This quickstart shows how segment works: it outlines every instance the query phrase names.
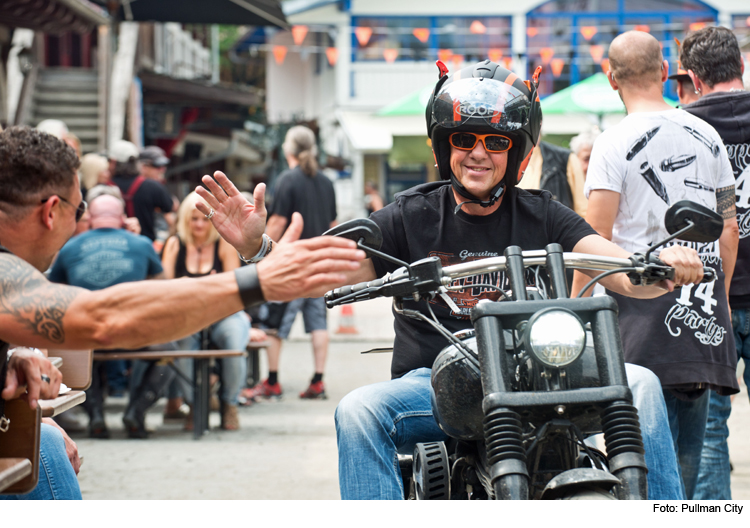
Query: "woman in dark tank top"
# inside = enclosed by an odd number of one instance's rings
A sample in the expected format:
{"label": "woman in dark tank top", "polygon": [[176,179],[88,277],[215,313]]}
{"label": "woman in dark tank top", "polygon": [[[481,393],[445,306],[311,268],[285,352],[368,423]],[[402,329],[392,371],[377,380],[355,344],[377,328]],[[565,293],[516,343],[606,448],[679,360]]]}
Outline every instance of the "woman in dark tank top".
{"label": "woman in dark tank top", "polygon": [[[198,277],[239,268],[240,263],[237,253],[232,246],[222,239],[209,220],[195,208],[195,204],[202,200],[194,191],[185,198],[179,208],[177,223],[177,235],[170,237],[166,242],[162,256],[162,263],[166,278]],[[221,388],[219,394],[222,415],[221,424],[224,430],[239,430],[238,397],[246,379],[247,364],[243,357],[217,359],[221,372]],[[240,311],[212,325],[207,329],[211,343],[219,349],[232,350],[245,350],[248,340],[250,325],[248,315]],[[196,333],[180,341],[180,349],[197,350],[201,348],[201,333]],[[191,405],[192,401],[192,387],[180,379],[183,396]],[[192,375],[193,360],[180,360],[180,368]],[[192,419],[188,418],[187,428],[192,427]]]}

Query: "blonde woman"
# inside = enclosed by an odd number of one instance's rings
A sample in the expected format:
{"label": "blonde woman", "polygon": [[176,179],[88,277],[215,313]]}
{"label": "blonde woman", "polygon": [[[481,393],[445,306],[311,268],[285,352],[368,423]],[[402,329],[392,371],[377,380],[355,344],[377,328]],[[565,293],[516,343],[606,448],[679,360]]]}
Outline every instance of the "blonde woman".
{"label": "blonde woman", "polygon": [[97,185],[103,184],[110,185],[111,175],[109,169],[109,162],[107,158],[98,154],[90,153],[83,156],[79,170],[81,185],[87,192]]}
{"label": "blonde woman", "polygon": [[[212,224],[194,205],[202,199],[194,191],[184,199],[178,210],[177,235],[169,238],[166,243],[162,257],[162,263],[166,278],[198,277],[239,268],[240,263],[236,250],[221,238]],[[219,394],[222,409],[221,422],[222,429],[229,430],[239,429],[239,419],[237,409],[239,393],[245,382],[247,366],[244,357],[218,359],[221,371],[221,388]],[[248,316],[243,312],[238,312],[210,326],[207,330],[210,341],[220,349],[237,350],[244,350],[247,344],[250,327]],[[178,346],[182,349],[196,350],[201,348],[201,334],[197,333],[182,340]],[[192,388],[183,387],[183,394],[188,403],[192,402]],[[192,375],[192,360],[181,362],[180,366]],[[186,426],[192,427],[190,420]]]}

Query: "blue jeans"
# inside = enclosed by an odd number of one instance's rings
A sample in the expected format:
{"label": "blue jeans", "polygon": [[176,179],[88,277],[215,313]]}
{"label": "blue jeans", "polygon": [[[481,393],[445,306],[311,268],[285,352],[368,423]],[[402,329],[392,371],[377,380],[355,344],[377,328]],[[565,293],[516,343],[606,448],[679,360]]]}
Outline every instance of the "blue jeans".
{"label": "blue jeans", "polygon": [[[438,426],[433,416],[430,397],[430,369],[422,368],[410,372],[401,378],[362,387],[350,393],[340,402],[335,415],[339,456],[339,480],[342,499],[402,499],[404,494],[397,456],[398,452],[411,452],[417,442],[445,441],[447,437]],[[660,383],[654,374],[646,368],[626,364],[627,374],[634,397],[634,404],[638,408],[646,453],[646,461],[648,468],[649,500],[684,499],[681,482]]]}
{"label": "blue jeans", "polygon": [[64,440],[59,430],[52,426],[45,424],[41,424],[40,443],[40,459],[39,478],[37,486],[29,493],[21,495],[0,495],[0,500],[81,500],[82,496],[75,472],[67,456]]}
{"label": "blue jeans", "polygon": [[669,424],[679,465],[680,472],[684,486],[686,500],[693,500],[698,477],[699,468],[708,412],[709,394],[708,390],[698,399],[690,401],[684,401],[679,399],[667,390],[664,390],[664,399],[667,407],[669,418]]}
{"label": "blue jeans", "polygon": [[701,453],[700,466],[697,479],[697,483],[693,497],[696,500],[731,500],[731,490],[730,461],[727,440],[729,433],[727,422],[731,411],[731,402],[729,396],[720,396],[712,390],[710,394],[708,416],[704,440]]}
{"label": "blue jeans", "polygon": [[[705,436],[702,449],[700,467],[694,498],[698,500],[731,500],[731,484],[729,452],[727,442],[729,431],[727,423],[731,412],[731,402],[729,396],[721,396],[713,392],[710,397],[708,417]],[[736,347],[738,355],[738,362],[741,358],[745,362],[744,377],[745,385],[750,387],[750,308],[732,310],[732,322]]]}
{"label": "blue jeans", "polygon": [[[249,319],[244,312],[238,312],[223,319],[209,327],[209,338],[211,343],[219,349],[230,350],[245,350],[248,342],[250,327]],[[217,358],[221,371],[221,388],[218,396],[222,402],[237,406],[240,392],[245,385],[247,374],[247,361],[245,357]],[[199,350],[201,346],[201,333],[196,333],[179,341],[179,348],[185,350]],[[193,375],[193,359],[181,359],[176,362],[178,367],[191,380]],[[185,400],[191,405],[193,397],[192,386],[179,377],[179,381]]]}

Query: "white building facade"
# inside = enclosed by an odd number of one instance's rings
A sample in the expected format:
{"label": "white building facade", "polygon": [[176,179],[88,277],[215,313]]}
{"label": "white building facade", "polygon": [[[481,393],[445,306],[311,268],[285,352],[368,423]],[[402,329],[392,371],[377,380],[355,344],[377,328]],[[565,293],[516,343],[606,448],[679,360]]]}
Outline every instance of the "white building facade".
{"label": "white building facade", "polygon": [[750,51],[750,3],[746,0],[580,0],[451,1],[441,0],[288,0],[282,5],[293,30],[269,34],[260,49],[267,52],[266,105],[269,123],[316,120],[320,127],[322,149],[329,155],[346,158],[352,171],[337,179],[341,219],[364,215],[363,187],[366,180],[377,184],[387,203],[398,190],[435,178],[423,114],[405,109],[383,113],[383,108],[410,95],[416,96],[438,80],[435,60],[442,59],[451,71],[486,58],[503,63],[525,80],[541,64],[540,91],[543,97],[586,78],[605,67],[609,42],[620,32],[635,29],[649,32],[662,43],[663,53],[674,69],[677,65],[677,44],[690,30],[709,25],[721,25],[734,29],[744,53]]}

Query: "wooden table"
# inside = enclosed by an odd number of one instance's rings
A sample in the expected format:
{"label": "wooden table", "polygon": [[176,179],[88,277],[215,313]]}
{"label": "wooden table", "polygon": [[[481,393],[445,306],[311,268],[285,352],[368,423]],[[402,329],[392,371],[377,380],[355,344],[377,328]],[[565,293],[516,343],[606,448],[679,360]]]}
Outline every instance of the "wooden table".
{"label": "wooden table", "polygon": [[219,358],[245,356],[247,352],[236,350],[183,350],[171,351],[128,351],[94,352],[94,361],[110,361],[119,359],[156,361],[166,359],[192,358],[194,362],[194,373],[192,381],[171,361],[169,366],[181,377],[193,385],[193,412],[194,438],[198,439],[209,430],[210,390],[209,370],[211,358]]}
{"label": "wooden table", "polygon": [[65,411],[82,403],[86,400],[86,395],[84,391],[70,391],[52,400],[39,400],[39,404],[42,410],[42,418],[50,418],[58,415]]}

